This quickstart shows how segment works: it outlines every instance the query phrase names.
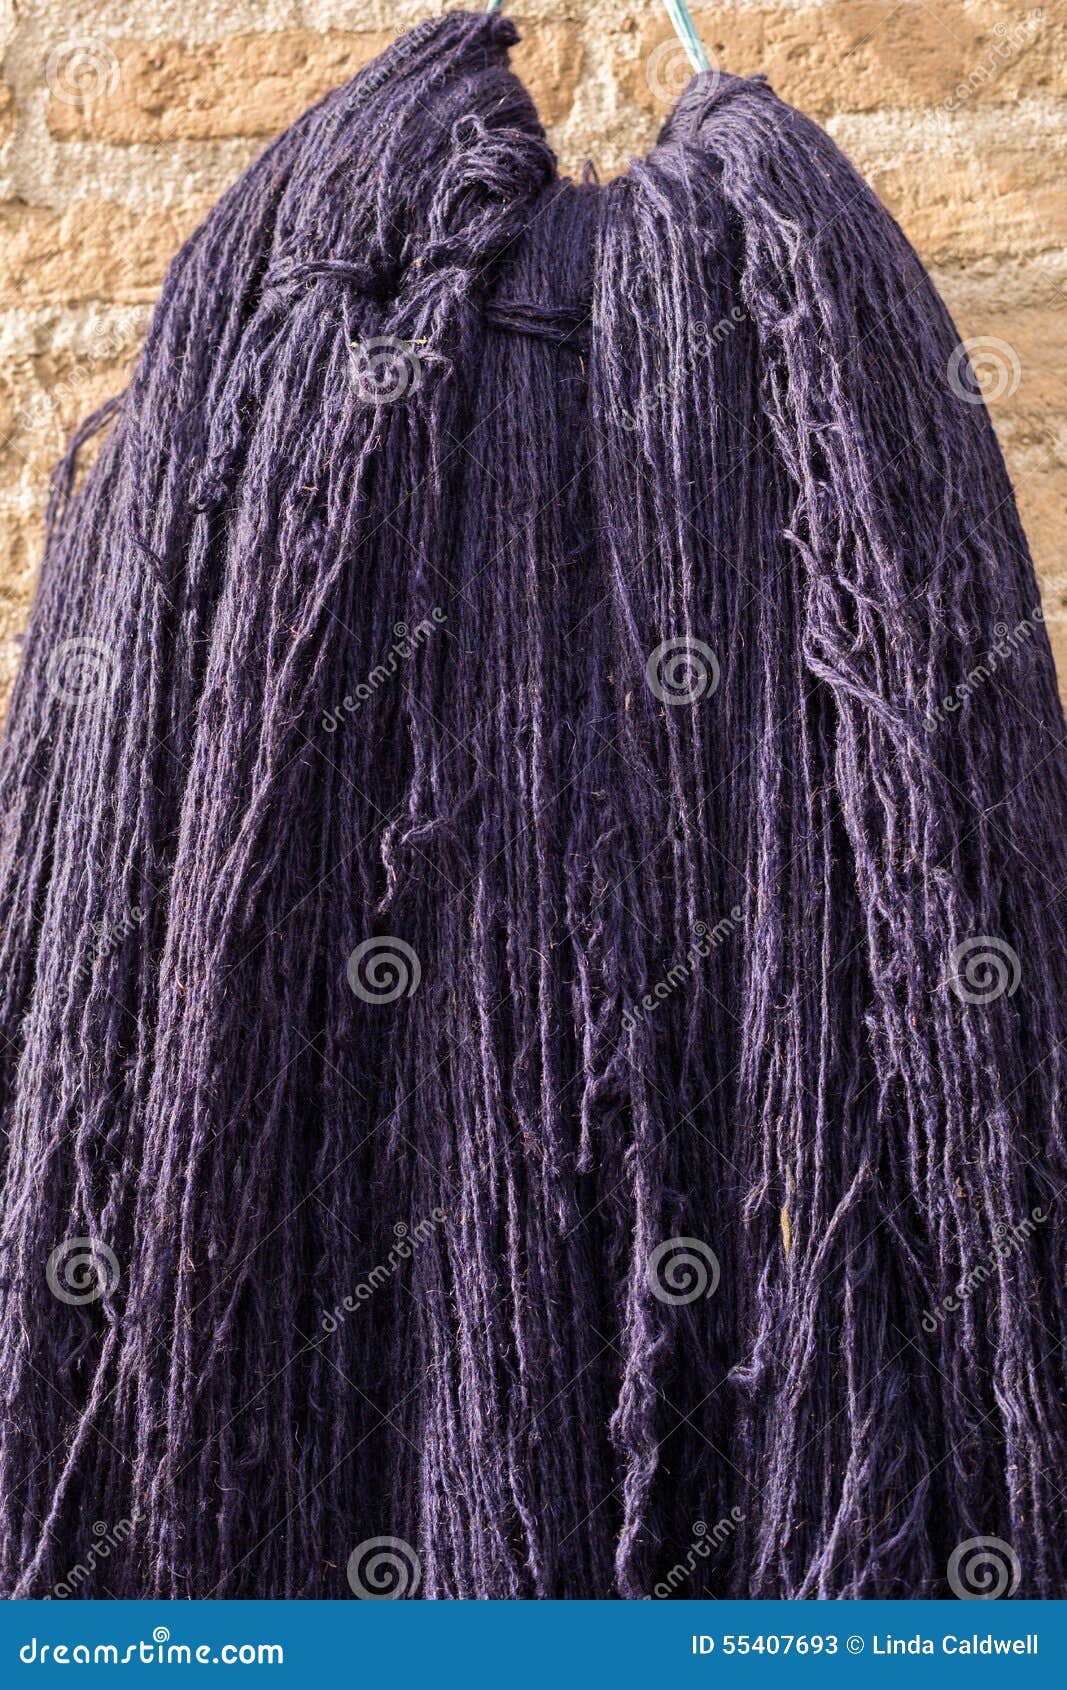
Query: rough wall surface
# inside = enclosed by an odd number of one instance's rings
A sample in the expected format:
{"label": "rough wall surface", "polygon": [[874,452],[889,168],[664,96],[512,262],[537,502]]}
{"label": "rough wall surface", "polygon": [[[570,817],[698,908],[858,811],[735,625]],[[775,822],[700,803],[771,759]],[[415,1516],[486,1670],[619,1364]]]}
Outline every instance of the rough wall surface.
{"label": "rough wall surface", "polygon": [[[170,255],[215,199],[271,137],[316,98],[359,68],[395,34],[438,8],[437,0],[189,0],[181,7],[153,0],[0,0],[0,702],[13,676],[39,555],[48,472],[74,422],[123,385]],[[1026,0],[734,0],[696,10],[708,52],[724,71],[766,71],[780,94],[823,123],[880,193],[935,274],[983,380],[1042,578],[1046,616],[1065,683],[1067,669],[1067,0],[1037,6]],[[606,175],[646,148],[688,73],[659,0],[518,0],[513,13],[525,33],[515,64],[532,89],[564,166],[574,170],[590,155]]]}

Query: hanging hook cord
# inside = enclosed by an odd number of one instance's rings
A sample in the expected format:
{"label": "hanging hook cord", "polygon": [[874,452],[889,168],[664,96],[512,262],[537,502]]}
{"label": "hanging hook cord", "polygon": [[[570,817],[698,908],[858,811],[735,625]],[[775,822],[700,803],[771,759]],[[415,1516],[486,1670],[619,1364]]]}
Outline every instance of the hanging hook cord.
{"label": "hanging hook cord", "polygon": [[[709,70],[708,57],[691,14],[685,0],[664,0],[665,7],[695,73]],[[489,13],[498,11],[504,0],[488,0],[485,10]]]}

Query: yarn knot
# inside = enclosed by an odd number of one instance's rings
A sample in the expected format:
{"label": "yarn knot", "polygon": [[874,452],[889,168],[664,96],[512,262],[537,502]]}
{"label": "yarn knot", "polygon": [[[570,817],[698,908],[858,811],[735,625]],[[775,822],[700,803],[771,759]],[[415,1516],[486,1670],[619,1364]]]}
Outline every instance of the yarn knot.
{"label": "yarn knot", "polygon": [[342,284],[368,299],[383,303],[395,296],[399,283],[399,270],[394,266],[329,258],[284,262],[270,268],[264,278],[263,291],[265,299],[272,295],[283,296],[323,281]]}

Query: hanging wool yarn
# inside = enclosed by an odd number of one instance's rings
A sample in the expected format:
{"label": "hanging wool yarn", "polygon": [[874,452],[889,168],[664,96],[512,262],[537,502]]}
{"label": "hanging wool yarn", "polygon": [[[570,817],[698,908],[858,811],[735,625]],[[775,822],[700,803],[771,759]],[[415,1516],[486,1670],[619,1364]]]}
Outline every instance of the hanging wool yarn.
{"label": "hanging wool yarn", "polygon": [[[1004,467],[957,333],[906,239],[832,142],[757,79],[696,76],[648,158],[608,184],[560,180],[531,100],[506,66],[512,23],[458,12],[416,29],[276,141],[176,256],[129,392],[82,429],[56,478],[48,542],[0,766],[0,1240],[0,1564],[4,1594],[139,1597],[935,1597],[955,1593],[976,1537],[1021,1597],[1067,1596],[1064,1409],[1067,759],[1036,582]],[[96,462],[76,486],[76,452],[106,426]]]}

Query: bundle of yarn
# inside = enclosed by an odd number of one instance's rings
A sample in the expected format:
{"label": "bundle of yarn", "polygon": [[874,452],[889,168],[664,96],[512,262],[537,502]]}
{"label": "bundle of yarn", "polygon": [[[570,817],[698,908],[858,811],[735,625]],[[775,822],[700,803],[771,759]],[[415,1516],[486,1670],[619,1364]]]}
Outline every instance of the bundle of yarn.
{"label": "bundle of yarn", "polygon": [[831,140],[756,79],[696,76],[647,159],[607,183],[561,179],[531,100],[508,67],[511,21],[459,12],[420,26],[287,131],[228,193],[174,260],[130,389],[82,430],[55,479],[47,547],[0,768],[0,1586],[7,1596],[553,1598],[1067,1596],[1065,1358],[1067,759],[1035,575],[973,365],[918,258]]}

